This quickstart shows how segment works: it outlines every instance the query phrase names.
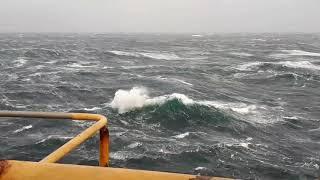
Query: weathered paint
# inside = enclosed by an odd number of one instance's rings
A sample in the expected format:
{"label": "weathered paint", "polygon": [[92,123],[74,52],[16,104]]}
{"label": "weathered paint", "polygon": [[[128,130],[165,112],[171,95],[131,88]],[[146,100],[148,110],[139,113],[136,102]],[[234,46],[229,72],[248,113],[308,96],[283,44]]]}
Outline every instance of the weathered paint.
{"label": "weathered paint", "polygon": [[9,164],[7,160],[0,160],[0,177],[1,179],[2,175],[4,175],[9,166]]}
{"label": "weathered paint", "polygon": [[85,179],[96,180],[137,180],[164,180],[162,179],[169,180],[225,180],[228,178],[198,176],[194,175],[172,173],[149,171],[126,169],[120,168],[98,167],[90,166],[70,165],[50,163],[29,162],[19,161],[8,161],[8,165],[5,169],[6,173],[0,176],[0,180],[29,180],[45,180],[43,179],[52,180],[61,180],[65,179],[72,180],[81,180]]}
{"label": "weathered paint", "polygon": [[[0,117],[28,117],[33,118],[60,119],[64,119],[81,120],[98,121],[87,129],[72,139],[52,153],[39,162],[47,162],[52,163],[58,161],[85,141],[89,138],[93,136],[101,129],[106,129],[107,123],[107,117],[98,114],[78,113],[72,113],[50,112],[36,112],[14,111],[0,111]],[[102,138],[100,138],[103,142],[100,143],[100,166],[107,166],[109,158],[109,135],[107,130],[102,131]]]}
{"label": "weathered paint", "polygon": [[100,129],[100,149],[99,147],[100,155],[100,160],[99,165],[103,167],[108,167],[109,165],[109,132],[107,128],[108,127],[104,127]]}

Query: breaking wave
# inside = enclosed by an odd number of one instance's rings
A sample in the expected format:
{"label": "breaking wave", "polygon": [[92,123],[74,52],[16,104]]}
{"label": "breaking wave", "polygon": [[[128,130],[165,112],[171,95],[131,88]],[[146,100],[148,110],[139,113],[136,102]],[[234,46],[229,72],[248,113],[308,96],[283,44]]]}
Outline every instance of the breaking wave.
{"label": "breaking wave", "polygon": [[183,94],[175,93],[167,95],[160,96],[154,97],[150,97],[147,89],[143,87],[134,87],[129,90],[118,90],[115,94],[114,98],[110,104],[112,108],[117,109],[120,114],[128,112],[137,109],[147,106],[157,105],[161,105],[169,101],[173,100],[177,100],[185,105],[195,105],[193,104],[199,105],[217,108],[219,109],[228,110],[241,114],[245,114],[254,113],[257,108],[255,105],[248,105],[244,103],[220,102],[222,101],[200,101],[194,100]]}

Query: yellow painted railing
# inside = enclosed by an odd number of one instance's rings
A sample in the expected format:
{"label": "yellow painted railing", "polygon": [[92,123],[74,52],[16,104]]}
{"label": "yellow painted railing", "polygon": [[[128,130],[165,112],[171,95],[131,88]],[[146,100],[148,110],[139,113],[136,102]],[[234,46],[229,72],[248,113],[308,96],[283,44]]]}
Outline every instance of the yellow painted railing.
{"label": "yellow painted railing", "polygon": [[151,171],[136,170],[119,168],[107,168],[88,166],[86,166],[59,164],[55,163],[66,155],[86,140],[94,135],[100,130],[100,166],[109,166],[108,162],[109,160],[109,133],[107,127],[107,120],[104,116],[95,114],[77,113],[30,112],[15,111],[11,112],[7,111],[0,111],[0,117],[24,117],[35,118],[58,119],[86,120],[97,121],[97,122],[52,153],[39,162],[32,162],[9,160],[0,160],[0,180],[41,180],[45,179],[52,180],[62,180],[66,179],[71,180],[85,180],[89,179],[96,180],[114,179],[119,180],[147,180],[151,179],[156,180],[164,180],[162,179],[171,180],[226,180],[229,178],[199,176],[195,175],[171,173]]}
{"label": "yellow painted railing", "polygon": [[100,155],[99,162],[100,166],[109,166],[109,132],[107,128],[107,118],[104,116],[96,114],[80,113],[71,113],[49,112],[36,112],[14,111],[0,111],[0,117],[15,117],[34,118],[57,119],[85,120],[94,121],[98,121],[87,129],[82,132],[78,135],[53,152],[39,162],[46,163],[53,163],[58,161],[85,141],[96,134],[100,130]]}

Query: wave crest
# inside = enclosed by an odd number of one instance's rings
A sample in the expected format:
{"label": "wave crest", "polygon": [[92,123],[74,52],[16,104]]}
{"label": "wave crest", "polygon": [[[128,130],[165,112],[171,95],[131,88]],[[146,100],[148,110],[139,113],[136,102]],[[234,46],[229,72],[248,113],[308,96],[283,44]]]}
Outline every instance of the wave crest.
{"label": "wave crest", "polygon": [[285,53],[283,54],[272,54],[271,57],[279,58],[291,56],[305,56],[316,57],[320,57],[320,53],[311,52],[299,50],[281,50],[281,52]]}
{"label": "wave crest", "polygon": [[247,71],[258,70],[262,68],[272,67],[275,68],[280,68],[284,67],[298,69],[318,70],[320,70],[320,66],[312,63],[313,62],[307,61],[282,61],[278,62],[252,62],[240,65],[235,68],[242,71]]}
{"label": "wave crest", "polygon": [[122,56],[134,57],[141,58],[141,57],[153,59],[162,60],[179,60],[182,58],[177,55],[173,53],[166,53],[148,52],[129,52],[123,51],[113,50],[108,52],[115,55]]}
{"label": "wave crest", "polygon": [[198,101],[194,100],[183,94],[175,93],[168,95],[159,96],[155,97],[150,97],[147,89],[143,87],[134,87],[129,90],[123,90],[121,89],[116,92],[114,98],[110,104],[112,108],[117,109],[120,114],[128,112],[132,110],[141,108],[146,106],[157,105],[161,105],[167,102],[175,99],[179,101],[185,105],[191,105],[195,104],[225,110],[230,110],[237,113],[242,114],[246,114],[253,113],[258,108],[254,105],[248,105],[244,103],[236,103],[216,101]]}

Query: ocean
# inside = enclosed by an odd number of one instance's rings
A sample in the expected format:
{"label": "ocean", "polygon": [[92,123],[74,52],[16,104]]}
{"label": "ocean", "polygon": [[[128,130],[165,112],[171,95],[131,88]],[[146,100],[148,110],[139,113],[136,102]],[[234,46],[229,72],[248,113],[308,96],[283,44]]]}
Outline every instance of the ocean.
{"label": "ocean", "polygon": [[[67,112],[83,112],[104,114],[108,119],[111,141],[111,167],[117,167],[230,177],[245,179],[316,179],[320,173],[320,34],[190,34],[86,34],[32,33],[22,34],[0,34],[0,110]],[[38,161],[56,149],[86,128],[90,126],[90,122],[58,120],[54,121],[17,118],[0,118],[0,159],[9,159]],[[99,137],[95,136],[63,159],[62,163],[98,165],[98,147]]]}

